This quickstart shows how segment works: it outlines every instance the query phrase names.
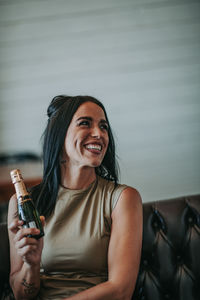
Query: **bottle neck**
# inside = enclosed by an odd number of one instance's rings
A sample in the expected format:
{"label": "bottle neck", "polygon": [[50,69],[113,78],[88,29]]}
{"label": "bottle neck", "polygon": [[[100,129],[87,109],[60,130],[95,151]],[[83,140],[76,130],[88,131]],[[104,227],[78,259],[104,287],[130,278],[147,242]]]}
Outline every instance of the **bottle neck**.
{"label": "bottle neck", "polygon": [[15,186],[16,193],[18,201],[18,204],[22,204],[25,201],[30,200],[30,197],[28,192],[23,181],[19,181],[14,184]]}

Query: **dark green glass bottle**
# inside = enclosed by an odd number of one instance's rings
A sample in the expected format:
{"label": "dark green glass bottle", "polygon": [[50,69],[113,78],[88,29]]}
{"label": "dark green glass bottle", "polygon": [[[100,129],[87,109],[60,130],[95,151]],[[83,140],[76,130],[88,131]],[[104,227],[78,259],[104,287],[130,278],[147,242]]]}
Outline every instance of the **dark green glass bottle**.
{"label": "dark green glass bottle", "polygon": [[19,219],[24,221],[23,227],[26,228],[36,228],[40,229],[40,234],[36,235],[29,235],[29,237],[33,237],[37,239],[38,239],[43,236],[44,236],[44,233],[41,221],[38,213],[30,196],[30,195],[27,190],[20,171],[19,169],[15,169],[10,172],[11,178],[15,188],[18,202],[18,211]]}

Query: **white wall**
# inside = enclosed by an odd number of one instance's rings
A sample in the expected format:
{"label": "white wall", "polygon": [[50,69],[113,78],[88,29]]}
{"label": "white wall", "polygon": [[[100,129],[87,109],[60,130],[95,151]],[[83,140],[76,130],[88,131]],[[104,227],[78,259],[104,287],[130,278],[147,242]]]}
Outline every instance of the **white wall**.
{"label": "white wall", "polygon": [[191,0],[40,0],[0,0],[0,153],[9,152],[17,152],[26,150],[40,153],[39,139],[46,123],[46,109],[53,96],[64,93],[69,95],[88,94],[99,98],[106,106],[116,138],[118,155],[121,168],[121,181],[136,187],[140,191],[144,201],[198,193],[200,192],[200,99],[200,2]]}

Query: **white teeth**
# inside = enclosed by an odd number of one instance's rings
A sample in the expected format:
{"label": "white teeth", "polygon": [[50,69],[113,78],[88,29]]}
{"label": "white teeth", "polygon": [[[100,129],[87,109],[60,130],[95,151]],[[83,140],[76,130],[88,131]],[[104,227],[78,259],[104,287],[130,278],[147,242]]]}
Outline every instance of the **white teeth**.
{"label": "white teeth", "polygon": [[102,148],[101,145],[94,145],[90,144],[85,146],[87,147],[85,148],[89,149],[93,149],[101,151]]}

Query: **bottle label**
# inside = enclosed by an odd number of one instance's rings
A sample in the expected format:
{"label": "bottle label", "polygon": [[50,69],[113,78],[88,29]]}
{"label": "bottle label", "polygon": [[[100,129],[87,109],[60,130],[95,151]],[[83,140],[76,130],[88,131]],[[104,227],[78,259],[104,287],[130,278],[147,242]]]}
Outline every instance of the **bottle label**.
{"label": "bottle label", "polygon": [[23,196],[18,197],[18,204],[23,205],[23,203],[24,203],[31,200],[31,199],[29,195],[28,195],[24,197],[21,197]]}
{"label": "bottle label", "polygon": [[32,221],[27,224],[29,224],[29,228],[37,228],[36,223],[33,221]]}

